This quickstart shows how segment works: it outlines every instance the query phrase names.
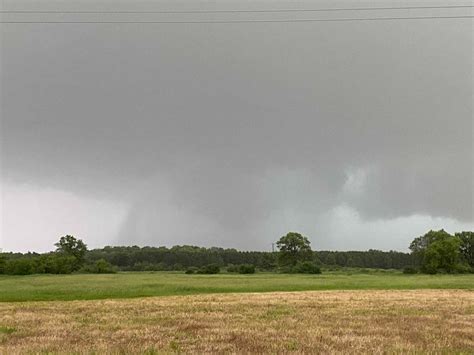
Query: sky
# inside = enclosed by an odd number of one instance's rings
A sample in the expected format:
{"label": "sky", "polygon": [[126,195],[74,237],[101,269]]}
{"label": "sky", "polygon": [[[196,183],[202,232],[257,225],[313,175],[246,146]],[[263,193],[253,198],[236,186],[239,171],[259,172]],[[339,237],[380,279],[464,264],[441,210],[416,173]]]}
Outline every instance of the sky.
{"label": "sky", "polygon": [[[434,228],[452,232],[474,229],[473,129],[473,19],[392,20],[391,21],[129,24],[44,24],[0,24],[1,106],[0,134],[1,248],[7,251],[49,251],[61,235],[72,234],[94,248],[109,245],[193,245],[230,247],[246,250],[271,250],[271,243],[291,230],[307,235],[315,250],[407,250],[410,240]],[[102,1],[2,0],[2,10],[118,11],[296,9],[446,5],[440,1],[233,1]],[[13,21],[210,21],[360,17],[472,15],[472,9],[421,9],[323,13],[103,14],[3,14],[2,19]],[[467,1],[455,1],[460,5],[473,5]]]}

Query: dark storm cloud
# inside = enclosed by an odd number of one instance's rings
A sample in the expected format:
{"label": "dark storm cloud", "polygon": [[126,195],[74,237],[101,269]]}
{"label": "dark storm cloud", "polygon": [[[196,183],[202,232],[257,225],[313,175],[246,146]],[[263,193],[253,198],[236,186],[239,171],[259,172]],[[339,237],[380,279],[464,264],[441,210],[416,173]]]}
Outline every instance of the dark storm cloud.
{"label": "dark storm cloud", "polygon": [[193,242],[249,247],[264,232],[266,223],[282,213],[304,216],[304,226],[319,222],[324,213],[341,205],[352,206],[366,221],[416,215],[450,218],[470,223],[473,219],[472,84],[472,23],[468,20],[425,22],[329,23],[317,24],[139,25],[10,25],[2,27],[2,174],[5,181],[69,190],[79,194],[124,202],[132,207],[123,223],[118,240],[126,244],[138,240],[154,243]]}

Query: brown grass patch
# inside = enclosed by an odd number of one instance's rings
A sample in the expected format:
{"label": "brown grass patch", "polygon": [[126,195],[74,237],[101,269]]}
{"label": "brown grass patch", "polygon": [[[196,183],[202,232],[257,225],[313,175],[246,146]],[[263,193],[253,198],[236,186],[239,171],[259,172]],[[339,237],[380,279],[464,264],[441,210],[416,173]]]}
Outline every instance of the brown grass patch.
{"label": "brown grass patch", "polygon": [[474,352],[474,292],[451,290],[425,290],[421,291],[332,291],[184,296],[120,300],[53,302],[0,303],[0,329],[12,329],[0,333],[0,353],[47,352],[109,353],[200,352],[293,352],[315,353],[328,352],[336,353],[427,352]]}

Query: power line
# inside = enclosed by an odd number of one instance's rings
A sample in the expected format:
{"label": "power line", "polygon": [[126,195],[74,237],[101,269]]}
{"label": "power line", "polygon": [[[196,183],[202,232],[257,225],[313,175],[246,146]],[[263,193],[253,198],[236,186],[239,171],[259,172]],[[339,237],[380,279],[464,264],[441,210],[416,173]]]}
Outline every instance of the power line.
{"label": "power line", "polygon": [[421,20],[444,19],[472,19],[474,16],[421,16],[417,17],[384,17],[362,18],[345,18],[323,19],[293,19],[271,20],[228,20],[222,21],[218,20],[214,21],[139,21],[0,21],[1,24],[221,24],[244,23],[286,23],[309,22],[347,22],[370,21],[385,21],[408,20]]}
{"label": "power line", "polygon": [[165,10],[161,11],[119,11],[121,10],[113,11],[65,11],[55,10],[49,11],[37,10],[8,10],[0,11],[0,13],[42,13],[47,14],[51,13],[66,14],[149,14],[185,14],[208,13],[273,13],[296,12],[322,12],[345,11],[372,11],[376,10],[380,11],[385,10],[401,10],[424,9],[446,9],[469,8],[473,8],[473,5],[446,5],[444,6],[422,6],[400,7],[372,7],[350,8],[331,8],[309,9],[281,9],[267,10],[263,9],[259,10],[185,10],[175,10],[169,11]]}

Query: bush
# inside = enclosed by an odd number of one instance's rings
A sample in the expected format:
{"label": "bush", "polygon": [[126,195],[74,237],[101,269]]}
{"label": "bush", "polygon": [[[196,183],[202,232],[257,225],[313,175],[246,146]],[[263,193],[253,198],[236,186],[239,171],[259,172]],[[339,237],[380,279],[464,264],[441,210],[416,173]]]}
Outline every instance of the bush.
{"label": "bush", "polygon": [[403,273],[406,274],[414,274],[418,273],[418,269],[414,267],[406,267],[403,269]]}
{"label": "bush", "polygon": [[237,265],[229,264],[226,269],[229,273],[251,274],[255,273],[255,265],[251,264],[245,264]]}
{"label": "bush", "polygon": [[71,274],[72,272],[77,270],[77,259],[72,256],[63,255],[55,253],[47,256],[42,259],[41,266],[44,269],[42,270],[44,273],[57,274]]}
{"label": "bush", "polygon": [[296,272],[294,268],[294,267],[287,265],[283,266],[280,266],[278,269],[279,274],[280,273],[287,274],[295,273]]}
{"label": "bush", "polygon": [[298,262],[294,268],[294,272],[298,273],[309,274],[321,274],[321,270],[317,264],[316,266],[316,263],[308,261],[303,261],[305,262]]}
{"label": "bush", "polygon": [[433,275],[438,273],[438,268],[436,266],[430,265],[425,265],[421,267],[421,271],[424,273]]}
{"label": "bush", "polygon": [[255,272],[255,266],[251,264],[243,264],[239,266],[238,270],[239,274],[254,274]]}
{"label": "bush", "polygon": [[116,273],[116,270],[114,266],[104,259],[101,259],[97,261],[94,266],[94,272],[100,274],[112,273]]}
{"label": "bush", "polygon": [[237,265],[229,264],[226,269],[227,272],[231,273],[235,273],[239,272],[239,267]]}
{"label": "bush", "polygon": [[185,274],[193,274],[197,273],[198,269],[199,268],[194,267],[190,267],[185,270]]}
{"label": "bush", "polygon": [[470,264],[464,263],[466,264],[461,264],[457,265],[455,272],[460,273],[472,273],[474,272],[474,268],[469,265]]}
{"label": "bush", "polygon": [[185,270],[184,266],[183,265],[179,263],[176,263],[172,265],[170,269],[173,271],[180,271]]}
{"label": "bush", "polygon": [[325,269],[325,270],[330,271],[340,271],[344,268],[342,266],[336,265],[328,265]]}
{"label": "bush", "polygon": [[199,268],[199,269],[197,273],[202,274],[218,274],[220,271],[220,267],[216,264],[210,264]]}
{"label": "bush", "polygon": [[1,274],[5,273],[6,265],[6,260],[5,256],[4,256],[0,254],[0,274]]}
{"label": "bush", "polygon": [[5,272],[6,274],[15,275],[25,275],[34,274],[36,271],[35,264],[33,260],[28,258],[20,258],[18,259],[14,259],[8,260],[5,266]]}
{"label": "bush", "polygon": [[170,267],[163,263],[159,263],[141,262],[136,262],[131,268],[127,268],[131,271],[169,271]]}
{"label": "bush", "polygon": [[95,263],[90,265],[86,265],[81,271],[89,273],[100,274],[109,274],[116,273],[116,268],[111,264],[104,259],[100,259],[95,262]]}

